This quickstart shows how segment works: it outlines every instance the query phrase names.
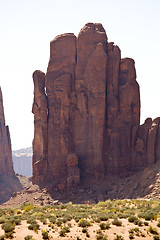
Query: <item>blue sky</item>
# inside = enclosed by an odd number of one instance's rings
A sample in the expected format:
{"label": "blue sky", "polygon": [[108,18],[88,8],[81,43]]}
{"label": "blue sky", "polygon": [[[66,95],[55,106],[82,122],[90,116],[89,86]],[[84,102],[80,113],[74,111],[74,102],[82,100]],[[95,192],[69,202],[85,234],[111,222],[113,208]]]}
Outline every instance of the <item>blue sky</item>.
{"label": "blue sky", "polygon": [[31,112],[33,97],[33,88],[32,73],[37,69],[46,72],[49,58],[49,43],[56,35],[68,32],[72,32],[77,35],[82,27],[88,22],[98,22],[102,23],[106,31],[109,40],[120,46],[122,57],[132,57],[135,61],[137,76],[137,80],[140,86],[141,100],[141,123],[148,117],[154,118],[160,116],[160,53],[160,0],[101,0],[97,1],[93,0],[83,0],[79,1],[67,0],[0,0],[0,67],[1,71],[0,76],[0,84],[3,94],[6,122],[10,128],[12,146],[13,150],[31,146],[32,144],[34,128],[33,123],[33,116]]}

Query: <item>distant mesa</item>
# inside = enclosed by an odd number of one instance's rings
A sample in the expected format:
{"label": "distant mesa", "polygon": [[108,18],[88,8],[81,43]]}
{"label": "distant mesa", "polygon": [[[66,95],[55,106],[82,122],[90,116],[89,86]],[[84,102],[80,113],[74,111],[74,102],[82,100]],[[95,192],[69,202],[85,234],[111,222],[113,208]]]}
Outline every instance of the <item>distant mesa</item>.
{"label": "distant mesa", "polygon": [[29,177],[33,176],[32,175],[32,147],[28,148],[26,148],[14,151],[12,153],[13,164],[15,173],[17,173],[24,176]]}
{"label": "distant mesa", "polygon": [[139,86],[136,80],[136,73],[134,60],[130,58],[121,58],[121,51],[113,42],[109,42],[105,31],[102,24],[87,23],[81,30],[77,38],[74,34],[63,34],[58,36],[50,42],[50,57],[46,74],[40,71],[33,72],[34,90],[34,100],[33,104],[34,124],[33,157],[33,182],[41,186],[48,185],[61,192],[75,188],[79,185],[86,184],[91,185],[103,180],[106,176],[113,175],[119,175],[124,176],[140,170],[152,165],[160,160],[160,118],[153,120],[148,118],[143,125],[140,125],[140,99]]}

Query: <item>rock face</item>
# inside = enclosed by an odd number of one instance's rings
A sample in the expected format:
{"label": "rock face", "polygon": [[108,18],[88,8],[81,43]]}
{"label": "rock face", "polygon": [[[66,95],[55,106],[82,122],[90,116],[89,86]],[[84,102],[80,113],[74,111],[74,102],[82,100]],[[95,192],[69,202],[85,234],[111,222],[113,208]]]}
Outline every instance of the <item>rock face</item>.
{"label": "rock face", "polygon": [[11,197],[12,193],[18,191],[22,189],[21,185],[19,181],[15,175],[13,168],[12,158],[11,143],[9,129],[9,127],[5,125],[4,111],[3,106],[3,101],[1,89],[0,90],[0,204],[7,200]]}
{"label": "rock face", "polygon": [[106,32],[101,24],[88,23],[81,30],[77,38],[74,34],[65,34],[57,36],[50,44],[50,58],[46,75],[40,71],[35,71],[33,75],[34,85],[34,99],[33,108],[35,129],[33,145],[33,182],[40,185],[50,184],[52,186],[58,186],[59,191],[69,190],[82,183],[94,184],[101,180],[108,174],[127,174],[130,172],[137,171],[160,160],[160,130],[159,132],[160,119],[158,118],[153,121],[148,118],[144,124],[140,126],[140,99],[139,86],[136,80],[136,73],[134,60],[130,58],[121,59],[121,53],[119,47],[115,46],[113,42],[108,43]]}
{"label": "rock face", "polygon": [[14,174],[12,159],[11,142],[10,138],[9,127],[7,126],[5,126],[4,109],[3,108],[3,101],[1,89],[0,90],[0,167],[0,175],[4,175],[3,174],[10,176],[13,176]]}

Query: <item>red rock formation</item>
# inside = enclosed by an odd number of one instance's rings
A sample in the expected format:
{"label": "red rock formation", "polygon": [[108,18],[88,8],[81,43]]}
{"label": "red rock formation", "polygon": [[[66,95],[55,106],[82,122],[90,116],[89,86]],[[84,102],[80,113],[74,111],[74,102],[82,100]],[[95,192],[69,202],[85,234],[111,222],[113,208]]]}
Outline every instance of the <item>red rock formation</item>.
{"label": "red rock formation", "polygon": [[19,191],[23,188],[22,187],[18,179],[15,175],[13,168],[12,156],[11,143],[10,135],[9,131],[9,127],[5,125],[5,121],[3,105],[3,101],[1,89],[0,90],[0,204],[6,201],[11,197],[13,192]]}
{"label": "red rock formation", "polygon": [[46,181],[47,171],[47,165],[46,161],[47,157],[47,140],[48,142],[47,135],[47,110],[48,112],[47,105],[47,98],[45,92],[45,74],[40,71],[36,71],[33,73],[34,85],[34,101],[32,111],[34,114],[34,130],[33,151],[33,180],[32,178],[33,183],[41,183]]}
{"label": "red rock formation", "polygon": [[10,138],[9,127],[7,126],[5,126],[4,109],[3,108],[3,101],[1,89],[0,90],[0,175],[2,175],[4,174],[8,176],[13,176],[14,174],[12,159],[11,142]]}
{"label": "red rock formation", "polygon": [[48,184],[58,187],[60,192],[71,189],[82,183],[94,184],[108,174],[125,174],[132,171],[136,171],[159,160],[160,156],[159,144],[160,144],[159,118],[153,121],[149,119],[140,127],[140,101],[139,86],[136,80],[136,71],[133,59],[127,58],[121,59],[121,54],[120,49],[112,43],[108,43],[105,31],[101,24],[88,23],[81,30],[77,38],[72,34],[65,34],[57,36],[50,44],[50,58],[46,76],[41,71],[36,71],[33,75],[35,85],[33,111],[35,119],[35,129],[33,145],[33,182],[41,185]]}
{"label": "red rock formation", "polygon": [[96,179],[103,178],[104,174],[104,153],[103,146],[104,142],[103,139],[105,123],[106,95],[106,79],[107,57],[106,51],[107,43],[107,37],[104,29],[101,24],[92,24],[90,23],[85,25],[85,26],[80,32],[77,39],[77,58],[75,82],[76,89],[77,106],[77,110],[75,114],[74,125],[74,135],[75,151],[77,155],[79,160],[79,164],[81,171],[81,176],[86,182],[86,179],[95,181]]}
{"label": "red rock formation", "polygon": [[107,119],[106,154],[106,168],[107,172],[116,173],[122,173],[128,171],[132,169],[131,153],[132,153],[133,142],[136,137],[137,132],[140,121],[140,104],[139,87],[136,81],[136,74],[133,60],[128,58],[120,60],[120,52],[118,48],[112,45],[112,51],[109,49],[108,60],[111,63],[108,65],[107,104]]}

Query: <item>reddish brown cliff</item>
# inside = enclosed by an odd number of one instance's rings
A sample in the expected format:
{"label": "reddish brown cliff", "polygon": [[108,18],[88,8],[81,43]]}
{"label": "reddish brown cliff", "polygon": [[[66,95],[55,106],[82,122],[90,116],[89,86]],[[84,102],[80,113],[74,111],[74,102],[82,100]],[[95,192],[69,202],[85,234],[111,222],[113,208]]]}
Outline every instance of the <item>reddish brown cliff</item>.
{"label": "reddish brown cliff", "polygon": [[0,90],[0,204],[3,202],[8,200],[12,195],[12,193],[18,191],[22,189],[21,185],[19,181],[15,175],[13,168],[12,156],[11,145],[10,135],[9,131],[9,127],[5,125],[5,121],[3,105],[3,101],[1,89]]}
{"label": "reddish brown cliff", "polygon": [[77,38],[74,34],[65,34],[57,36],[50,44],[50,58],[46,75],[39,71],[34,72],[33,76],[34,82],[34,99],[33,108],[35,128],[33,147],[33,182],[42,185],[49,184],[58,188],[60,192],[66,189],[71,189],[82,183],[86,183],[93,184],[102,179],[109,174],[126,174],[141,169],[154,163],[160,159],[160,137],[159,126],[160,122],[159,118],[153,121],[149,119],[140,127],[140,101],[139,86],[136,80],[136,73],[134,60],[129,58],[121,59],[121,53],[119,47],[115,46],[113,42],[108,43],[107,36],[103,27],[101,24],[88,23],[81,30]]}
{"label": "reddish brown cliff", "polygon": [[5,125],[4,111],[3,106],[3,101],[1,89],[0,90],[0,175],[4,175],[3,174],[10,176],[13,176],[14,174],[12,159],[11,142],[10,138],[9,127]]}

